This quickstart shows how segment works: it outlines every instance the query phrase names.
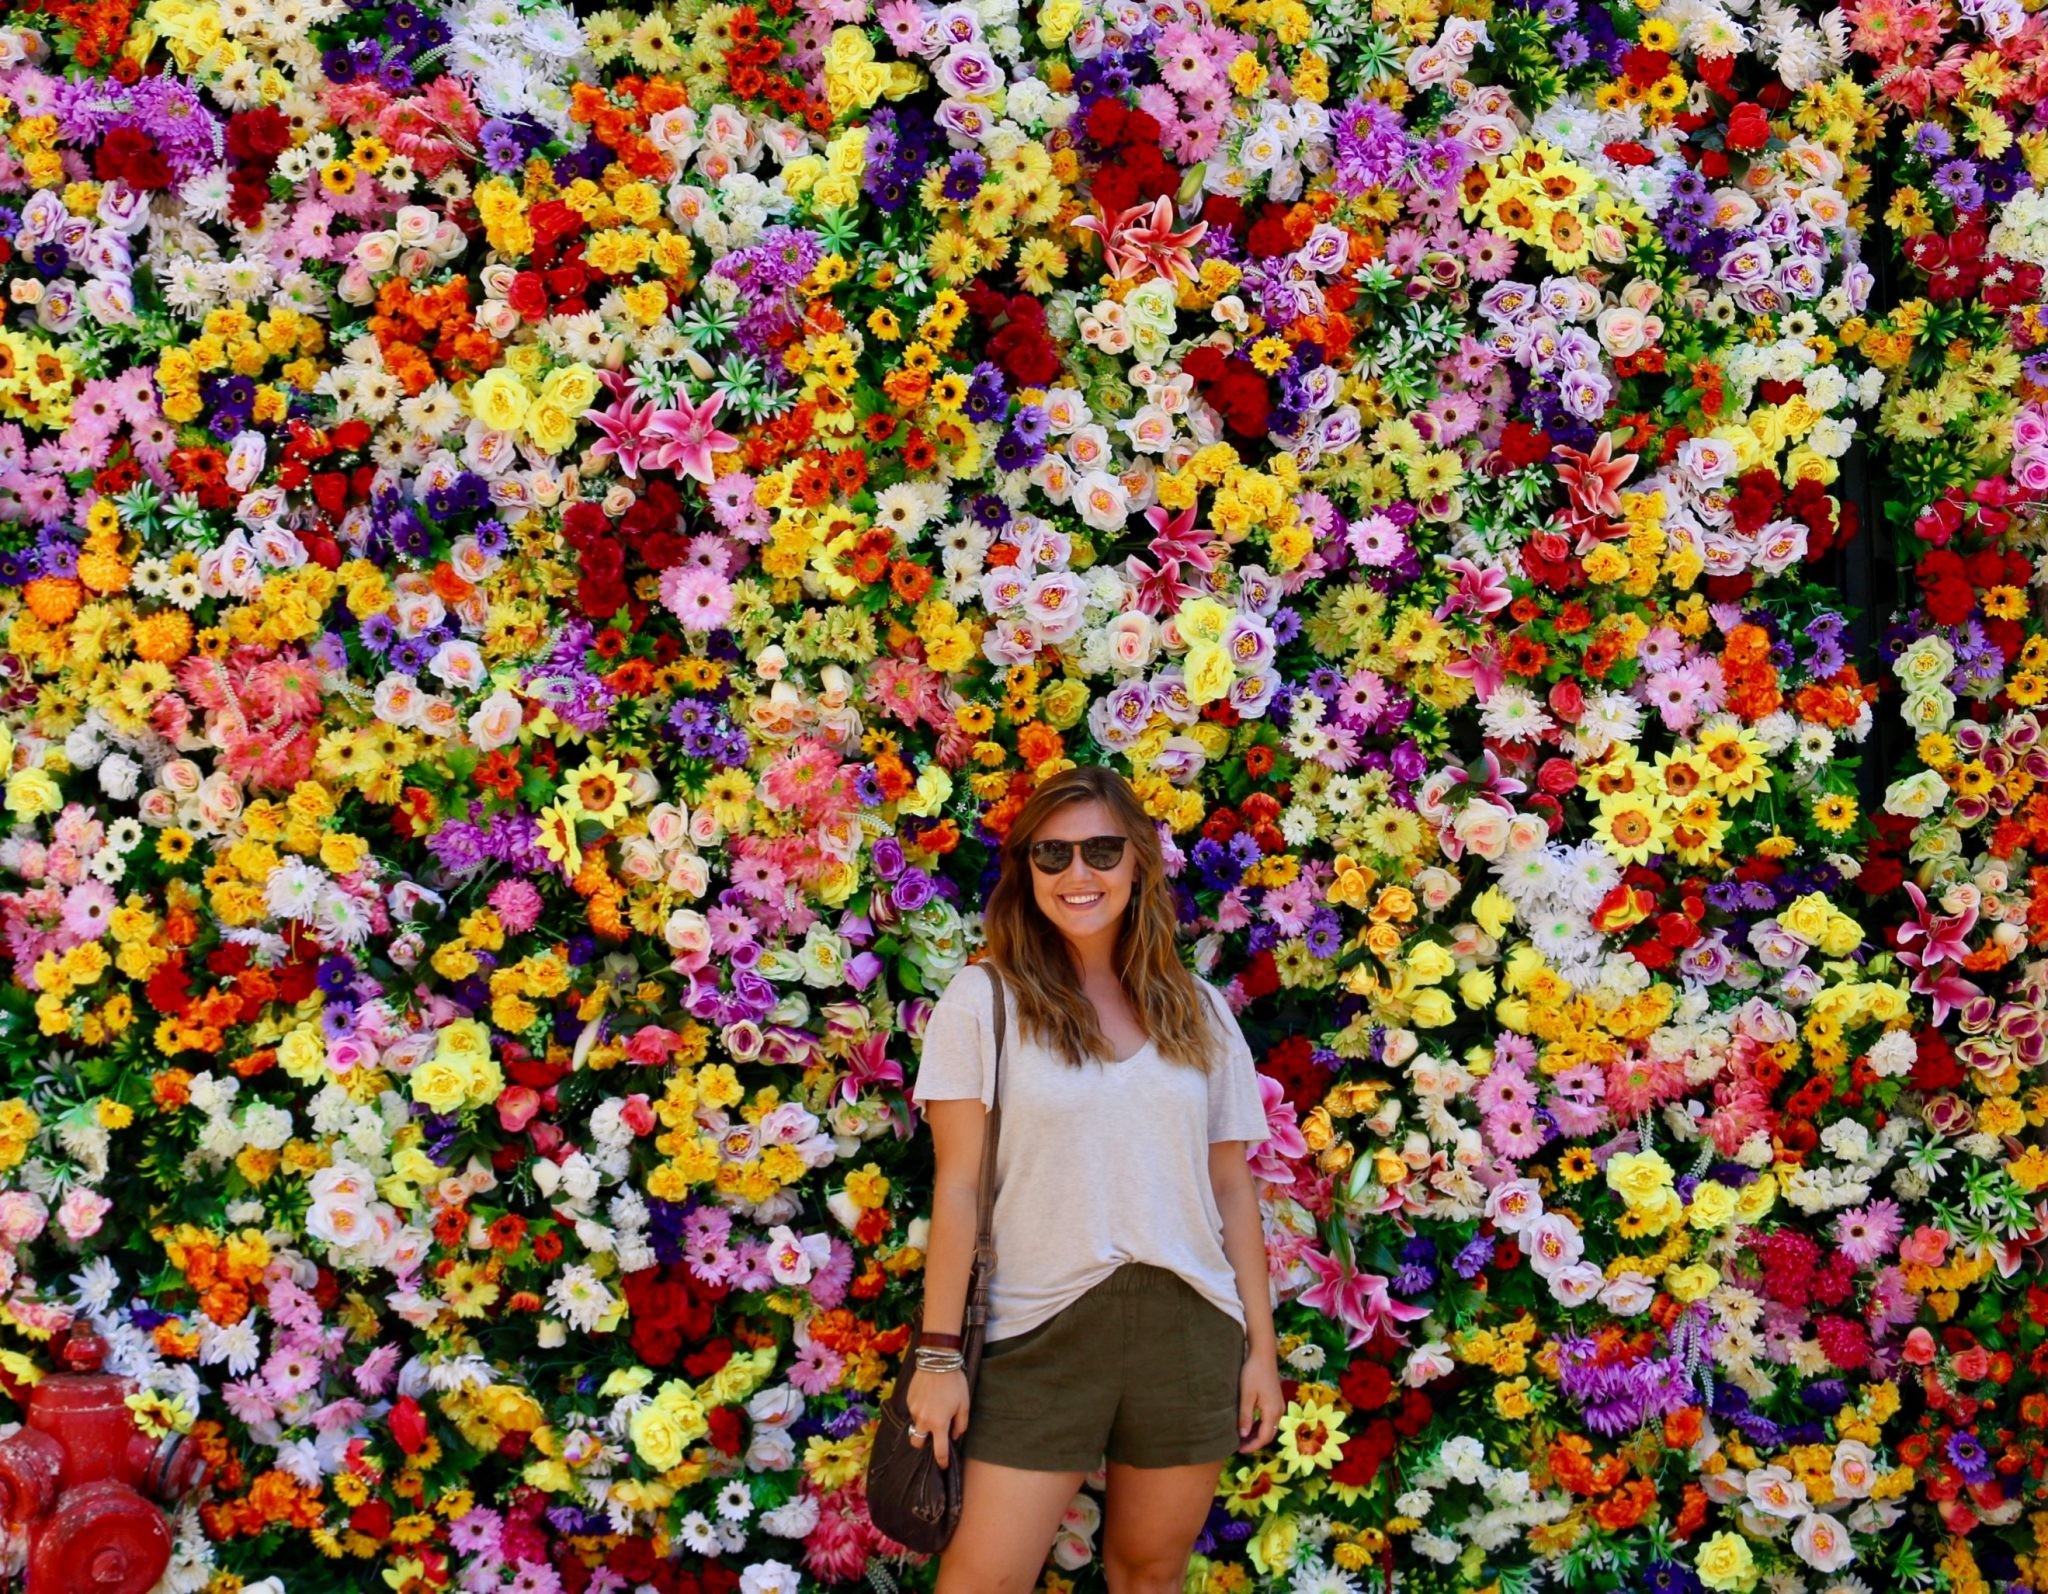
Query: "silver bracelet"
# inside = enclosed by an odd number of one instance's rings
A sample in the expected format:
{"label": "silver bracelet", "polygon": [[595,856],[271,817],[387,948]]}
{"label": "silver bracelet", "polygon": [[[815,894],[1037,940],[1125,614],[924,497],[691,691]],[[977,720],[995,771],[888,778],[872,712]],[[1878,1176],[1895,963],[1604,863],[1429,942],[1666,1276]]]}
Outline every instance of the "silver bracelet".
{"label": "silver bracelet", "polygon": [[964,1370],[964,1358],[959,1350],[932,1347],[919,1347],[915,1353],[915,1365],[919,1370],[946,1372]]}

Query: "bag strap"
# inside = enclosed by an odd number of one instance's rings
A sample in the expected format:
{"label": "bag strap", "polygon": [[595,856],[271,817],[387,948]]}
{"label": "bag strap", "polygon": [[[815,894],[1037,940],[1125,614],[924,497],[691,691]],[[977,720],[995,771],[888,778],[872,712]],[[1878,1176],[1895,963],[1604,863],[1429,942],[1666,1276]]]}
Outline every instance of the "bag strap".
{"label": "bag strap", "polygon": [[987,1285],[996,1260],[992,1229],[994,1191],[1001,1120],[1001,1077],[1006,1035],[1007,1006],[1005,982],[992,963],[984,963],[991,984],[994,1006],[995,1066],[991,1105],[987,1114],[979,1189],[978,1222],[975,1249],[976,1272],[966,1314],[967,1323],[985,1322]]}

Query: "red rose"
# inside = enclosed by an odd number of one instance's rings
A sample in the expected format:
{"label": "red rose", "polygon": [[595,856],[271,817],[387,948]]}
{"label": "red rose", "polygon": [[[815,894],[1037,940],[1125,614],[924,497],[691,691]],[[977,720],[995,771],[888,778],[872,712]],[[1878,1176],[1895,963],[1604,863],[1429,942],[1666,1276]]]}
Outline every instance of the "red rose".
{"label": "red rose", "polygon": [[548,312],[548,302],[546,286],[540,273],[529,270],[516,273],[507,294],[507,302],[524,320],[537,321],[544,318]]}
{"label": "red rose", "polygon": [[1735,106],[1729,117],[1726,132],[1726,143],[1729,148],[1747,152],[1763,149],[1771,135],[1768,116],[1761,106],[1751,102],[1743,102]]}
{"label": "red rose", "polygon": [[1549,691],[1548,702],[1550,708],[1560,720],[1568,724],[1576,724],[1585,713],[1585,700],[1583,691],[1576,681],[1567,679],[1556,682]]}

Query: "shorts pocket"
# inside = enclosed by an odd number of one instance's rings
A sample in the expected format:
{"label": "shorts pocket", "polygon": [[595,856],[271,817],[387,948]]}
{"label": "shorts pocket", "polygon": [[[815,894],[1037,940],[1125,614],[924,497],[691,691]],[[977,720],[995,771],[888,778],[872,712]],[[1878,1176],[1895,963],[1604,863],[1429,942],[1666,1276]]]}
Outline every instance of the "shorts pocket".
{"label": "shorts pocket", "polygon": [[1191,1299],[1182,1315],[1186,1387],[1190,1398],[1200,1409],[1235,1411],[1240,1385],[1244,1338],[1242,1327],[1232,1317],[1191,1289]]}

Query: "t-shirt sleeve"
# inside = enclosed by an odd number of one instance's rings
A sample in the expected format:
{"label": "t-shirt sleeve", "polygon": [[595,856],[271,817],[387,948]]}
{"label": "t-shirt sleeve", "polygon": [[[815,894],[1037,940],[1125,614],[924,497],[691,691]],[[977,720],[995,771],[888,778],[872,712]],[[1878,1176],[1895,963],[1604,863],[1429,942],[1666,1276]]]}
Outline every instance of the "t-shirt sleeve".
{"label": "t-shirt sleeve", "polygon": [[1223,1060],[1208,1073],[1209,1141],[1245,1140],[1255,1145],[1268,1139],[1269,1127],[1254,1059],[1235,1017],[1221,993],[1204,982],[1225,1040]]}
{"label": "t-shirt sleeve", "polygon": [[988,971],[971,965],[958,972],[934,1005],[925,1025],[912,1097],[920,1106],[927,1101],[980,1098],[986,1107],[993,1102],[992,1011]]}

